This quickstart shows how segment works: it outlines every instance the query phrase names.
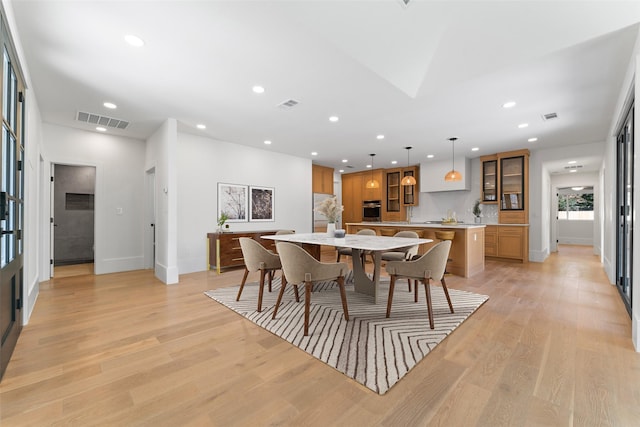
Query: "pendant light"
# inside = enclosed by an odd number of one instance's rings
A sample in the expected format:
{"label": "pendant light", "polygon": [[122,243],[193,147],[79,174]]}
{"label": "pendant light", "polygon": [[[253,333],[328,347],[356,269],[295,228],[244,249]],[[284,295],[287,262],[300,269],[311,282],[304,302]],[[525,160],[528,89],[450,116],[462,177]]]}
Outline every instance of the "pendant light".
{"label": "pendant light", "polygon": [[[402,186],[416,185],[416,180],[414,176],[412,175],[407,175],[402,178],[401,183]],[[409,156],[410,150],[413,148],[410,146],[405,148],[407,151],[407,167],[409,167],[410,163]]]}
{"label": "pendant light", "polygon": [[373,174],[373,167],[374,167],[373,163],[373,159],[375,155],[376,154],[370,154],[371,158],[371,180],[367,181],[365,185],[366,190],[367,189],[375,189],[379,188],[380,185],[378,181],[374,179]]}
{"label": "pendant light", "polygon": [[458,181],[462,180],[462,176],[461,173],[455,170],[455,150],[454,146],[455,142],[458,138],[456,137],[452,137],[448,139],[451,141],[452,145],[452,170],[446,173],[444,180],[448,182]]}

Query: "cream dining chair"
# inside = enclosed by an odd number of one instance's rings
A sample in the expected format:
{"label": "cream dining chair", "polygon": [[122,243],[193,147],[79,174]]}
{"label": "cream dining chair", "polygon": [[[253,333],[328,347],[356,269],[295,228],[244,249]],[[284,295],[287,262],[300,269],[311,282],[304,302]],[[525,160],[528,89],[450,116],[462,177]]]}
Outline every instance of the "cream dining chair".
{"label": "cream dining chair", "polygon": [[[344,278],[348,271],[348,265],[345,263],[324,263],[317,260],[306,251],[300,247],[292,243],[286,242],[277,242],[276,246],[281,259],[283,273],[289,283],[295,286],[305,284],[304,336],[308,336],[309,326],[310,304],[313,283],[323,281],[336,281],[339,286],[345,320],[349,321],[348,309],[344,284]],[[284,292],[285,286],[284,280],[274,310],[273,319],[275,319]]]}
{"label": "cream dining chair", "polygon": [[[384,261],[405,261],[413,259],[417,254],[419,249],[419,245],[413,245],[413,246],[402,248],[396,249],[392,251],[382,253],[380,258]],[[395,233],[393,237],[419,238],[419,235],[414,231],[402,231]],[[410,293],[412,289],[411,284],[411,278],[408,281],[408,290]]]}
{"label": "cream dining chair", "polygon": [[435,245],[428,251],[418,259],[411,261],[397,261],[387,262],[386,269],[390,277],[390,282],[386,316],[390,317],[395,282],[399,278],[406,278],[410,280],[416,280],[416,285],[414,291],[414,301],[417,302],[418,298],[418,291],[417,280],[421,281],[425,286],[426,299],[430,328],[434,330],[434,325],[432,305],[430,289],[430,281],[432,280],[441,282],[451,313],[454,313],[454,311],[444,277],[444,274],[448,256],[451,246],[451,240],[445,240]]}
{"label": "cream dining chair", "polygon": [[[345,248],[337,247],[337,257],[336,262],[340,262],[341,256],[352,256],[352,248]],[[375,236],[376,234],[375,230],[369,229],[360,229],[355,235],[364,235]],[[366,254],[371,256],[373,262],[373,256],[371,251],[363,251],[361,257],[362,264],[364,268]]]}
{"label": "cream dining chair", "polygon": [[[260,276],[258,300],[257,311],[261,313],[264,288],[265,276],[268,276],[268,284],[269,292],[271,292],[272,281],[275,271],[282,269],[280,257],[267,249],[254,239],[242,237],[239,240],[245,264],[245,272],[235,301],[239,301],[249,272],[253,272],[260,271]],[[282,287],[284,287],[285,277],[282,277]]]}

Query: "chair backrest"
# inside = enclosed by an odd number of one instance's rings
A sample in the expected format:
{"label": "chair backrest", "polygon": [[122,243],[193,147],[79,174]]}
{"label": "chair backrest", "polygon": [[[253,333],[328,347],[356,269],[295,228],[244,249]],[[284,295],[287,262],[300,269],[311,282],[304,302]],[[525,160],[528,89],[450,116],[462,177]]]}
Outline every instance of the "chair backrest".
{"label": "chair backrest", "polygon": [[287,242],[277,242],[276,245],[282,264],[283,273],[288,283],[297,284],[305,282],[305,280],[313,281],[322,280],[327,280],[346,275],[349,266],[345,263],[323,263],[317,260],[301,247],[295,244]]}
{"label": "chair backrest", "polygon": [[437,281],[441,280],[444,274],[452,242],[449,239],[436,244],[425,253],[422,257],[415,261],[420,267],[421,271],[431,271],[430,275],[431,279]]}
{"label": "chair backrest", "polygon": [[277,235],[282,235],[295,234],[295,230],[279,230],[274,234]]}
{"label": "chair backrest", "polygon": [[[405,252],[405,259],[409,260],[418,253],[419,245],[414,245],[409,247],[401,248],[393,250],[393,252]],[[398,231],[393,237],[417,238],[420,236],[414,231]]]}
{"label": "chair backrest", "polygon": [[374,235],[375,237],[376,233],[375,230],[369,229],[361,229],[355,234],[360,235]]}
{"label": "chair backrest", "polygon": [[258,242],[252,238],[242,237],[239,240],[246,268],[250,271],[256,271],[262,268],[269,269],[274,269],[281,268],[281,264],[278,255],[274,254],[268,250]]}
{"label": "chair backrest", "polygon": [[426,253],[416,260],[412,261],[395,261],[387,263],[386,269],[389,274],[420,279],[429,278],[435,281],[440,281],[444,274],[449,253],[451,246],[451,241],[446,240],[438,243],[428,250]]}

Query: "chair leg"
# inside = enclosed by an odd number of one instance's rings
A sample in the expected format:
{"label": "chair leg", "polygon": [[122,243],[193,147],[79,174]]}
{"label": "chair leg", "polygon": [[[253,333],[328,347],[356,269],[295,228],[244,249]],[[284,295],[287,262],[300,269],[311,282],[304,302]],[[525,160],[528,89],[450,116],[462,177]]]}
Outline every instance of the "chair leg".
{"label": "chair leg", "polygon": [[395,283],[396,277],[395,275],[391,275],[390,283],[389,287],[389,291],[387,307],[386,316],[388,318],[390,317],[392,302],[393,294]]}
{"label": "chair leg", "polygon": [[272,292],[272,282],[274,274],[274,271],[272,270],[271,269],[268,273],[268,280],[269,278],[268,287],[268,291],[271,292]]}
{"label": "chair leg", "polygon": [[412,290],[412,286],[411,279],[408,279],[408,292],[411,292]]}
{"label": "chair leg", "polygon": [[272,317],[272,319],[275,319],[277,314],[278,309],[281,303],[281,300],[285,290],[286,284],[286,280],[283,274],[282,280],[282,284],[279,292],[274,310]]}
{"label": "chair leg", "polygon": [[428,313],[430,328],[434,329],[433,315],[432,310],[432,305],[430,289],[430,279],[426,278],[428,279],[423,279],[425,290],[427,303]]}
{"label": "chair leg", "polygon": [[443,276],[441,280],[442,287],[444,291],[450,310],[451,313],[454,313],[454,311],[451,300],[449,295],[444,276]]}
{"label": "chair leg", "polygon": [[304,336],[308,336],[309,323],[310,311],[310,303],[312,288],[312,282],[305,282],[305,302],[304,325]]}
{"label": "chair leg", "polygon": [[236,301],[239,301],[240,298],[246,281],[247,277],[249,273],[248,268],[247,270],[245,266],[245,270],[243,278],[237,295]]}
{"label": "chair leg", "polygon": [[337,251],[337,256],[336,263],[340,262],[341,255],[339,251]]}
{"label": "chair leg", "polygon": [[417,303],[418,301],[418,284],[419,284],[418,280],[415,280],[414,287],[414,302]]}
{"label": "chair leg", "polygon": [[260,272],[259,294],[258,299],[258,304],[257,311],[261,313],[262,306],[263,294],[264,290],[265,278],[266,273],[264,269],[261,269]]}
{"label": "chair leg", "polygon": [[344,317],[346,321],[349,321],[348,306],[347,304],[346,293],[344,285],[344,277],[340,276],[337,280],[339,285],[342,302]]}

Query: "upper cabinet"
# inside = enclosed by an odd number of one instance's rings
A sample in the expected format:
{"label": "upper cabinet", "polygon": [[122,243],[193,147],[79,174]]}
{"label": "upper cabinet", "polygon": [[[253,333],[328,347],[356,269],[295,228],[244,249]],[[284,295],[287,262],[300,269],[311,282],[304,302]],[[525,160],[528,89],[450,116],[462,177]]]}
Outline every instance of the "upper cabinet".
{"label": "upper cabinet", "polygon": [[402,177],[401,179],[407,176],[413,176],[416,180],[416,185],[409,185],[401,186],[402,202],[403,206],[417,206],[419,198],[419,188],[418,181],[419,183],[418,168],[415,166],[402,169]]}
{"label": "upper cabinet", "polygon": [[498,199],[497,197],[498,189],[497,183],[498,181],[498,175],[497,158],[496,154],[491,156],[485,156],[481,157],[481,183],[482,187],[481,201],[485,203],[497,203]]}
{"label": "upper cabinet", "polygon": [[448,191],[471,190],[471,169],[470,160],[465,157],[456,157],[454,162],[455,170],[461,173],[462,177],[461,181],[448,182],[444,180],[445,174],[452,169],[452,163],[451,159],[444,161],[427,161],[420,164],[420,192],[439,192]]}
{"label": "upper cabinet", "polygon": [[383,210],[387,212],[401,212],[401,188],[400,184],[401,178],[401,169],[388,169],[386,172],[386,202],[384,207],[383,205]]}
{"label": "upper cabinet", "polygon": [[334,169],[332,168],[317,165],[313,164],[312,167],[312,192],[315,193],[331,194],[335,194],[333,186],[333,177]]}
{"label": "upper cabinet", "polygon": [[482,182],[481,201],[489,204],[498,203],[498,222],[502,224],[528,224],[528,178],[529,150],[518,150],[514,151],[499,153],[495,155],[481,157],[481,178]]}

